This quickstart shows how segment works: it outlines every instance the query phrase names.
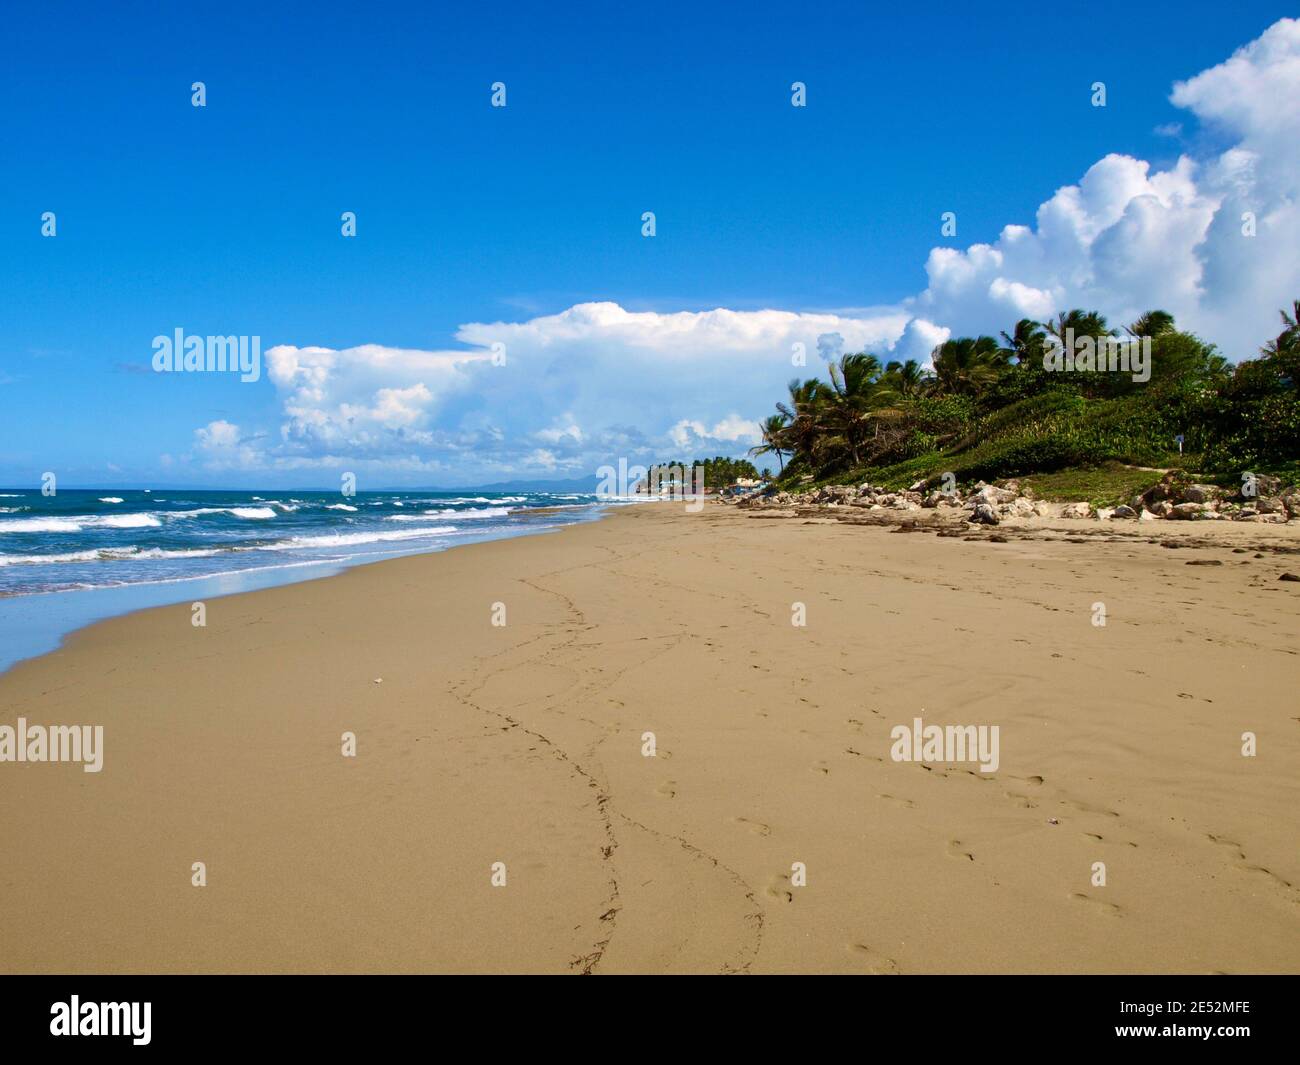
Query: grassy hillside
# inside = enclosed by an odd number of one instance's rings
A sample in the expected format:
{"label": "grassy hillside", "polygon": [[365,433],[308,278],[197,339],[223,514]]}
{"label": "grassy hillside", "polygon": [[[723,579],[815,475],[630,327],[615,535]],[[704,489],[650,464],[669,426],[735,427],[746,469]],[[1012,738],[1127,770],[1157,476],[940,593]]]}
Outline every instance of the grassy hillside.
{"label": "grassy hillside", "polygon": [[1165,468],[1181,468],[1219,484],[1239,483],[1243,472],[1274,473],[1293,484],[1300,473],[1300,333],[1292,316],[1283,314],[1284,332],[1257,357],[1232,366],[1198,338],[1175,330],[1171,317],[1153,311],[1128,330],[1151,329],[1149,379],[1111,371],[1048,372],[1043,355],[1060,334],[1073,341],[1073,323],[1110,337],[1100,316],[1078,311],[1061,316],[1053,329],[1026,320],[1001,347],[990,338],[960,338],[935,348],[932,373],[921,372],[914,363],[884,365],[868,354],[846,355],[829,367],[830,381],[792,381],[789,398],[764,425],[764,444],[754,452],[790,456],[781,478],[781,487],[868,480],[891,489],[952,473],[960,483],[1016,477],[1031,480],[1044,496],[1057,493],[1112,503],[1156,482]]}

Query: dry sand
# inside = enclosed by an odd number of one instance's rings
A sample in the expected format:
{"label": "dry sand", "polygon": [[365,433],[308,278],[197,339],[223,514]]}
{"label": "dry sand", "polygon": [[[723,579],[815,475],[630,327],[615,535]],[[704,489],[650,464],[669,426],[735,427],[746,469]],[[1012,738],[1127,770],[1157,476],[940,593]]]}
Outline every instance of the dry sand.
{"label": "dry sand", "polygon": [[[105,726],[105,766],[97,776],[74,765],[0,765],[0,972],[1294,972],[1300,969],[1300,584],[1277,581],[1300,557],[1253,550],[1258,543],[1298,546],[1295,529],[1235,526],[1193,532],[1223,546],[1179,551],[1136,540],[971,542],[796,518],[759,519],[716,505],[694,515],[669,505],[634,508],[558,533],[385,562],[327,579],[207,602],[207,628],[192,627],[189,603],[104,622],[0,678],[0,721]],[[922,713],[928,723],[999,725],[1000,769],[891,761],[889,729]],[[357,733],[358,757],[340,755],[343,731]],[[1242,757],[1244,731],[1258,734],[1258,756]],[[193,862],[206,862],[207,887],[191,886]],[[806,863],[807,886],[791,885],[793,862]],[[506,863],[506,887],[489,883],[494,862]],[[1092,886],[1092,863],[1105,862],[1107,886]],[[807,627],[791,625],[793,603],[806,604]],[[642,756],[644,732],[656,734],[657,757]],[[506,604],[506,627],[491,625],[493,603]],[[1093,626],[1093,603],[1105,603],[1109,624]]]}

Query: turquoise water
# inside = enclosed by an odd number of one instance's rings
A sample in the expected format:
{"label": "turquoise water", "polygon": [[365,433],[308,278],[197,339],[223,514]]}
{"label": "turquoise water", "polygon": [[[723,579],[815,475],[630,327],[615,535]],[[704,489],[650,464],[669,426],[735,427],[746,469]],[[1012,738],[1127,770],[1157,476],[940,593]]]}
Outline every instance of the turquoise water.
{"label": "turquoise water", "polygon": [[355,493],[267,492],[61,490],[48,498],[36,490],[4,489],[0,491],[0,671],[20,660],[55,649],[65,634],[94,621],[147,607],[207,598],[325,576],[356,564],[553,529],[597,517],[601,506],[594,495],[538,493],[412,492]]}

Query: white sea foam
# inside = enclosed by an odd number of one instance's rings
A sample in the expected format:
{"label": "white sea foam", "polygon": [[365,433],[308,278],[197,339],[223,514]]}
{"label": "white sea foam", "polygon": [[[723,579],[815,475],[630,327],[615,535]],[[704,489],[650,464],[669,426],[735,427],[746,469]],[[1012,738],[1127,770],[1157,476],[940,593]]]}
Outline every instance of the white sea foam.
{"label": "white sea foam", "polygon": [[425,510],[422,515],[395,515],[386,517],[385,521],[418,521],[425,520],[427,516],[436,516],[449,520],[464,520],[483,519],[508,516],[511,512],[509,508],[501,507],[493,508],[479,508],[458,511],[450,508]]}
{"label": "white sea foam", "polygon": [[85,520],[87,525],[113,528],[134,528],[157,527],[163,523],[151,513],[136,513],[132,514],[101,516],[96,516]]}
{"label": "white sea foam", "polygon": [[0,566],[59,564],[106,561],[148,561],[168,559],[203,558],[225,553],[214,549],[181,549],[173,550],[156,548],[142,549],[135,546],[118,548],[94,549],[73,552],[30,555],[0,555]]}
{"label": "white sea foam", "polygon": [[341,504],[329,504],[324,509],[351,512],[355,512],[359,509],[355,506],[339,503]]}
{"label": "white sea foam", "polygon": [[156,517],[147,513],[100,516],[51,517],[7,520],[0,523],[0,533],[30,533],[41,532],[74,533],[86,528],[104,527],[109,528],[134,528],[157,527],[162,524]]}
{"label": "white sea foam", "polygon": [[79,532],[83,526],[72,519],[64,518],[11,519],[0,524],[0,533],[63,532]]}
{"label": "white sea foam", "polygon": [[274,544],[261,545],[258,550],[291,550],[308,548],[349,546],[375,542],[412,539],[456,532],[455,528],[450,526],[426,526],[420,528],[389,532],[381,531],[300,536],[292,537]]}
{"label": "white sea foam", "polygon": [[274,519],[277,515],[274,509],[268,506],[261,507],[225,507],[199,508],[194,510],[166,513],[167,518],[179,519],[211,514],[229,514],[235,517],[247,520],[265,520]]}
{"label": "white sea foam", "polygon": [[61,563],[95,561],[100,554],[96,551],[87,551],[47,555],[0,555],[0,566],[32,564]]}
{"label": "white sea foam", "polygon": [[124,502],[123,497],[100,497],[99,502],[103,503],[118,504]]}

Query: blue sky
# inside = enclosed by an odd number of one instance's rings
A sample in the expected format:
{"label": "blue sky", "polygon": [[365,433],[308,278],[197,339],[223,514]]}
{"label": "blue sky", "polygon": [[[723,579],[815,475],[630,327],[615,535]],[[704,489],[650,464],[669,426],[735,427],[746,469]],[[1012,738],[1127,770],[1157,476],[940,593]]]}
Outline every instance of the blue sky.
{"label": "blue sky", "polygon": [[[953,292],[930,250],[948,245],[965,270],[971,244],[996,245],[1008,223],[1034,227],[1038,208],[1112,154],[1175,176],[1149,196],[1173,212],[1159,240],[1199,228],[1200,285],[1232,270],[1230,258],[1205,261],[1221,192],[1206,179],[1226,151],[1243,144],[1263,158],[1283,139],[1259,107],[1214,107],[1220,97],[1294,83],[1290,37],[1249,67],[1259,78],[1245,89],[1226,75],[1180,107],[1169,99],[1174,84],[1222,64],[1285,14],[1276,2],[1144,7],[1096,2],[1072,12],[1036,5],[912,5],[874,13],[861,3],[713,5],[466,5],[455,13],[430,5],[35,5],[7,12],[0,52],[0,293],[0,484],[31,484],[53,469],[65,484],[333,485],[339,469],[361,469],[373,484],[445,484],[589,474],[604,460],[745,451],[743,424],[767,414],[791,375],[790,338],[831,336],[887,355],[921,354],[938,335],[1011,327],[1020,310],[1085,296],[1131,308],[1111,287],[1007,272],[1000,289],[980,282],[978,302]],[[179,327],[196,334],[256,334],[279,361],[253,385],[217,375],[150,373],[151,339]],[[1139,294],[1171,305],[1236,359],[1274,323],[1226,324],[1223,308],[1174,284]],[[1257,251],[1264,305],[1279,306],[1294,278]],[[498,336],[508,346],[505,366],[455,360]],[[1259,198],[1285,202],[1288,191],[1262,165]],[[940,237],[941,212],[957,213],[957,238]],[[1097,177],[1098,186],[1140,181],[1131,170]],[[341,212],[357,212],[357,237],[340,236]],[[791,107],[791,82],[806,82],[808,106]],[[505,82],[507,107],[490,107],[490,85]],[[1091,83],[1106,82],[1107,106],[1090,106]],[[207,107],[191,107],[192,82],[206,83]],[[56,212],[57,237],[40,236],[44,211]],[[656,212],[656,236],[641,236],[641,212]],[[811,317],[790,322],[751,317],[770,310]],[[567,313],[586,304],[617,305],[619,312]],[[724,308],[725,320],[673,317]],[[1162,262],[1159,242],[1133,261]]]}

